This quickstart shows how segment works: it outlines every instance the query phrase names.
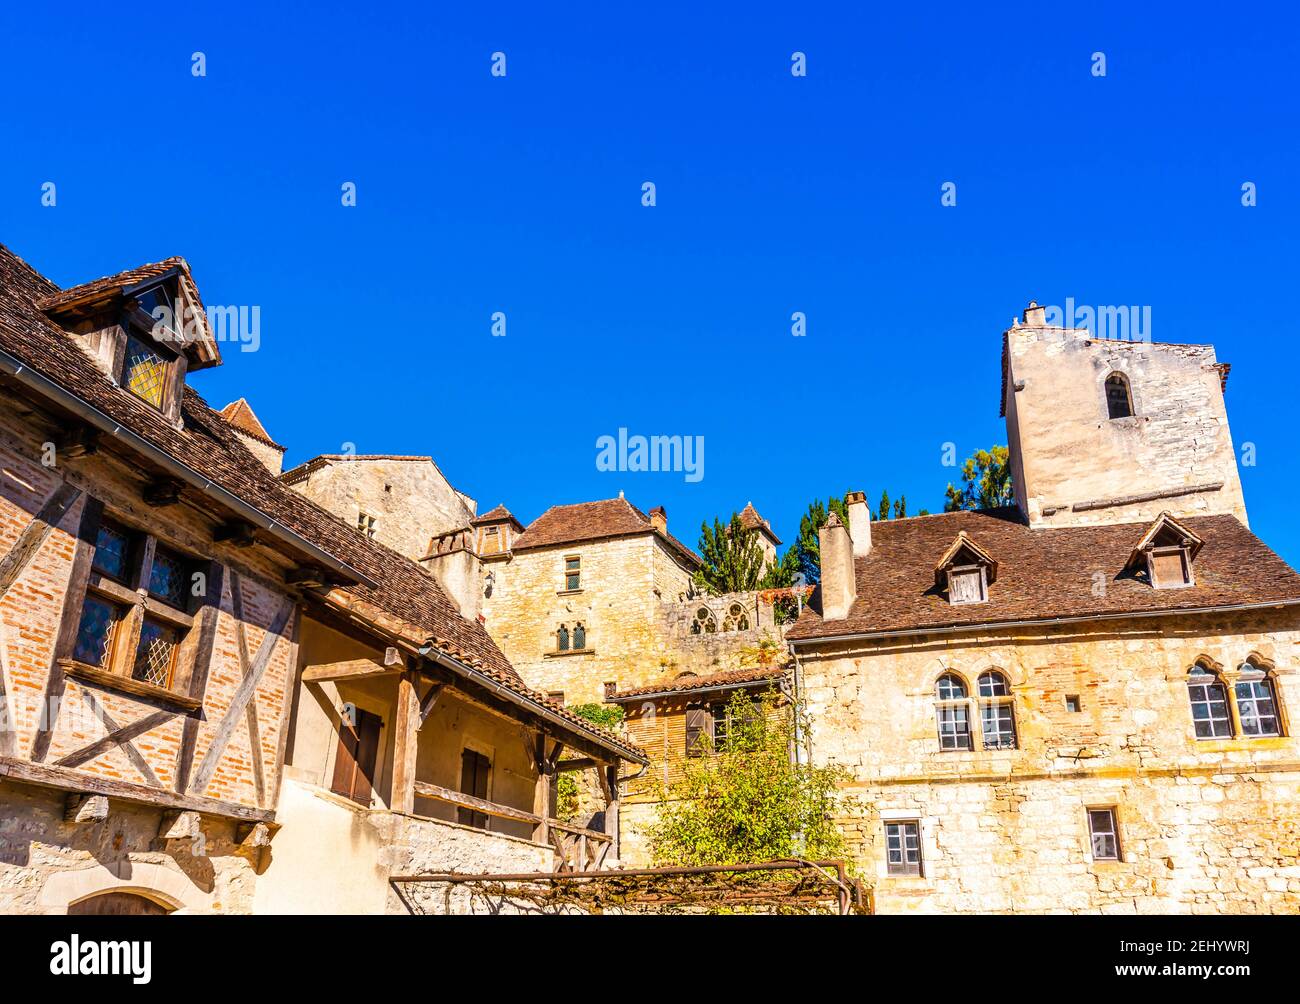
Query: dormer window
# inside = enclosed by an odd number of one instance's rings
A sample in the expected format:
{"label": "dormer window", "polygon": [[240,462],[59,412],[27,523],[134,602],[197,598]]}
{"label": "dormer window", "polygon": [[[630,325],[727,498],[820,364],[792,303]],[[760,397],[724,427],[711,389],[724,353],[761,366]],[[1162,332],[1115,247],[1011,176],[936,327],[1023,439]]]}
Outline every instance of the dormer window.
{"label": "dormer window", "polygon": [[1194,560],[1204,542],[1190,530],[1167,513],[1162,513],[1143,536],[1131,554],[1125,568],[1135,570],[1140,576],[1144,573],[1150,585],[1156,589],[1187,588],[1195,585]]}
{"label": "dormer window", "polygon": [[160,410],[164,409],[170,369],[170,361],[148,344],[134,335],[128,335],[124,356],[120,384],[141,400]]}
{"label": "dormer window", "polygon": [[935,585],[938,590],[946,593],[951,605],[961,605],[986,602],[988,598],[988,587],[995,581],[997,573],[997,562],[967,535],[965,531],[961,531],[940,560],[935,570]]}
{"label": "dormer window", "polygon": [[149,317],[149,331],[162,342],[179,336],[177,333],[182,326],[176,314],[176,308],[174,299],[164,284],[159,284],[143,291],[139,291],[134,294],[137,304],[137,309]]}
{"label": "dormer window", "polygon": [[1123,374],[1116,372],[1108,376],[1105,382],[1105,389],[1108,417],[1113,419],[1130,417],[1134,415],[1131,392],[1128,380]]}

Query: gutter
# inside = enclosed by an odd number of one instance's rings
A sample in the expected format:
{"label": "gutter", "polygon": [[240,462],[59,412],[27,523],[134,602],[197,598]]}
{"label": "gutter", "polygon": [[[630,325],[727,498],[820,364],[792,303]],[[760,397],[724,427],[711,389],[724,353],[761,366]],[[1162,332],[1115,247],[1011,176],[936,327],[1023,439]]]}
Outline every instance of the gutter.
{"label": "gutter", "polygon": [[819,636],[786,640],[792,649],[802,644],[806,646],[864,640],[871,640],[932,635],[947,635],[1023,627],[1041,627],[1102,621],[1144,619],[1156,617],[1256,611],[1300,606],[1300,599],[1202,607],[1099,614],[1027,620],[1019,620],[905,629],[875,632],[864,632]]}
{"label": "gutter", "polygon": [[71,411],[101,432],[105,432],[142,454],[188,485],[210,496],[280,541],[310,556],[313,560],[352,582],[359,582],[373,589],[378,584],[365,575],[199,473],[114,420],[92,405],[33,369],[4,349],[0,349],[0,370],[9,374],[25,386]]}
{"label": "gutter", "polygon": [[[490,676],[445,653],[427,641],[418,651],[423,658],[448,665],[456,671],[512,703],[525,707],[542,718],[568,731],[580,733],[608,748],[612,745],[610,739],[562,716],[545,705],[505,686]],[[649,760],[642,754],[634,752],[624,745],[620,751],[625,758],[648,767]]]}

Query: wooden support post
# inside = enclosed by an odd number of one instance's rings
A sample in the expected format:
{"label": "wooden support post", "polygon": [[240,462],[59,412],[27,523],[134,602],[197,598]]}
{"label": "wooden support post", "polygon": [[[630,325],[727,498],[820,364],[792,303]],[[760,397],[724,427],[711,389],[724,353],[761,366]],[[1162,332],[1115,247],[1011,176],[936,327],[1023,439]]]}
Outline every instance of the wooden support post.
{"label": "wooden support post", "polygon": [[620,813],[619,765],[616,761],[614,764],[601,768],[604,782],[603,787],[607,800],[604,831],[611,837],[611,845],[615,858],[619,858]]}
{"label": "wooden support post", "polygon": [[394,762],[392,779],[392,811],[414,814],[414,805],[419,730],[420,724],[420,704],[416,690],[419,674],[417,670],[406,670],[398,679],[394,732]]}
{"label": "wooden support post", "polygon": [[201,821],[198,811],[181,811],[169,810],[163,813],[157,837],[164,840],[177,839],[190,839],[198,835],[201,830]]}
{"label": "wooden support post", "polygon": [[550,787],[551,773],[546,754],[546,737],[544,732],[538,731],[535,742],[534,758],[537,771],[533,811],[540,819],[534,830],[534,842],[545,845],[550,843],[549,819],[550,815]]}
{"label": "wooden support post", "polygon": [[434,683],[429,691],[421,702],[419,709],[419,723],[417,728],[422,728],[437,702],[442,693],[445,685],[441,683]]}

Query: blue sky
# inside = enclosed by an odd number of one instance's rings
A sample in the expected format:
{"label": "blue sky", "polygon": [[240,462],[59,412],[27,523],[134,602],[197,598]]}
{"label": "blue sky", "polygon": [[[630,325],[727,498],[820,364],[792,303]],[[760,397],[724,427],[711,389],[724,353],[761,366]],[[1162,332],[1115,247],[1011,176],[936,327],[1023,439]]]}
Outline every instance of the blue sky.
{"label": "blue sky", "polygon": [[[206,302],[261,307],[260,347],[192,380],[215,407],[245,395],[294,463],[353,444],[359,452],[432,454],[455,484],[488,507],[502,501],[527,522],[551,504],[626,494],[642,508],[666,505],[672,531],[694,545],[701,521],[753,502],[788,543],[808,499],[857,488],[938,510],[952,470],[940,464],[946,441],[965,454],[1006,438],[998,412],[1000,334],[1026,302],[1150,305],[1155,339],[1213,344],[1233,368],[1227,399],[1234,440],[1255,443],[1257,465],[1241,469],[1253,529],[1296,566],[1300,539],[1290,507],[1295,481],[1297,191],[1296,15],[1255,5],[1213,18],[1197,9],[1134,11],[1127,4],[1013,5],[965,10],[745,5],[727,14],[698,5],[504,5],[452,11],[441,5],[313,5],[278,14],[259,5],[193,3],[130,18],[95,3],[0,12],[4,147],[0,163],[0,240],[63,286],[178,253],[189,259]],[[706,476],[597,471],[595,440],[618,432],[704,436]],[[807,77],[790,75],[793,51],[807,53]],[[957,206],[939,205],[944,181],[957,183]],[[1244,181],[1258,185],[1258,206],[1241,207]],[[807,336],[791,337],[792,312],[807,314]],[[493,312],[507,314],[507,337],[491,337]],[[57,183],[57,206],[40,205],[43,182]],[[489,74],[493,51],[506,53],[506,77]],[[1090,74],[1092,52],[1106,53],[1107,76]],[[641,206],[642,182],[655,182],[657,206]],[[191,76],[192,52],[205,53],[207,77]],[[341,206],[341,185],[357,184],[357,206]]]}

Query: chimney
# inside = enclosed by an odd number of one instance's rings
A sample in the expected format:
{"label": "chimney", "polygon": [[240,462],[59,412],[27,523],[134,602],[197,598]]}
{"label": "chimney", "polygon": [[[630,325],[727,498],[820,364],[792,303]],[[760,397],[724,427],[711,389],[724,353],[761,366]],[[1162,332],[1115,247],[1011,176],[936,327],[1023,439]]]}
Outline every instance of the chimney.
{"label": "chimney", "polygon": [[660,506],[651,509],[649,513],[649,518],[652,526],[662,534],[667,534],[667,516],[665,508]]}
{"label": "chimney", "polygon": [[1023,325],[1040,327],[1046,326],[1045,307],[1038,305],[1036,301],[1031,300],[1028,306],[1022,314]]}
{"label": "chimney", "polygon": [[848,527],[852,542],[852,552],[855,557],[863,557],[870,553],[872,545],[871,534],[871,517],[864,492],[848,492],[844,499],[848,514]]}
{"label": "chimney", "polygon": [[819,542],[821,566],[821,591],[822,615],[824,620],[840,620],[845,618],[856,596],[856,580],[853,557],[853,543],[849,531],[835,513],[831,514],[819,533]]}

